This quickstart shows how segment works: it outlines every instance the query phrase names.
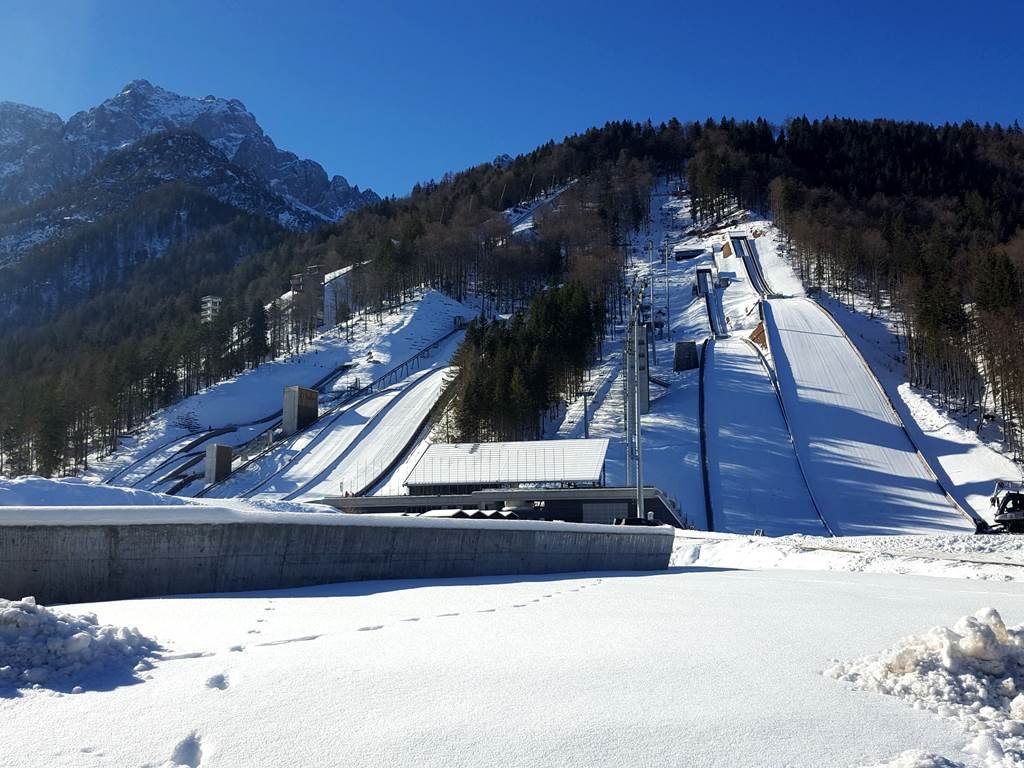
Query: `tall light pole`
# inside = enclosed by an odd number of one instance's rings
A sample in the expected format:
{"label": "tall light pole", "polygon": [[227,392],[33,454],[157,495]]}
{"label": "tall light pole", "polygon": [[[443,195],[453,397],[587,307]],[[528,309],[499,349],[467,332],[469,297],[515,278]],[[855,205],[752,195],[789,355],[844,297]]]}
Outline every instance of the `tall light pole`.
{"label": "tall light pole", "polygon": [[670,302],[669,260],[670,255],[669,246],[666,242],[665,247],[665,257],[664,261],[665,265],[666,316],[666,323],[667,337],[671,342],[671,325]]}
{"label": "tall light pole", "polygon": [[[634,408],[636,473],[635,471],[637,491],[637,518],[646,519],[644,508],[642,460],[642,443],[639,384],[640,375],[639,349],[634,348],[633,360],[634,364],[634,373],[637,384],[634,388],[635,403]],[[642,329],[639,316],[637,317],[634,333],[634,343],[636,343]]]}

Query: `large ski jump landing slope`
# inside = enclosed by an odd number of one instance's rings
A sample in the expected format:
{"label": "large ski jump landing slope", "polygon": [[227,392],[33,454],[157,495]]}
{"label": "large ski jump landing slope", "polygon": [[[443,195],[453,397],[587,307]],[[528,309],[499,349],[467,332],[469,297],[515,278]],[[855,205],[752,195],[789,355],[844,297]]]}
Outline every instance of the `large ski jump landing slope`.
{"label": "large ski jump landing slope", "polygon": [[786,411],[811,492],[825,521],[836,535],[974,530],[972,522],[951,504],[914,447],[884,393],[848,339],[823,309],[806,298],[772,299],[765,302],[765,323]]}
{"label": "large ski jump landing slope", "polygon": [[715,530],[748,534],[760,527],[768,535],[784,535],[796,532],[812,535],[828,535],[807,490],[773,383],[753,344],[740,339],[718,339],[708,344],[705,363],[705,383],[706,399],[704,422],[708,455],[708,483]]}

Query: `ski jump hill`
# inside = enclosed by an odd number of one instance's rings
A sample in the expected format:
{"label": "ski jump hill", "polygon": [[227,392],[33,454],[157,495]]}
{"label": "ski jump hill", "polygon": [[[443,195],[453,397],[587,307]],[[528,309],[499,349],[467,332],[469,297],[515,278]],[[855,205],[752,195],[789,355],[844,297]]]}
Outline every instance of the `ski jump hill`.
{"label": "ski jump hill", "polygon": [[715,529],[749,533],[757,528],[770,535],[793,533],[840,536],[914,533],[973,532],[976,520],[947,494],[909,435],[877,379],[846,334],[825,309],[807,297],[784,297],[770,287],[751,239],[733,236],[730,241],[761,304],[767,354],[743,338],[710,338],[702,358],[703,441],[709,525]]}

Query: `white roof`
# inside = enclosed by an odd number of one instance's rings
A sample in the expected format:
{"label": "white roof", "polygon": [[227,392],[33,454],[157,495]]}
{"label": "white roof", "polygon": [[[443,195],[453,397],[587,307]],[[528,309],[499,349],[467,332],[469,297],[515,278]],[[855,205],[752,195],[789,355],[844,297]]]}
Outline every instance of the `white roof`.
{"label": "white roof", "polygon": [[605,439],[562,439],[562,440],[452,444],[431,444],[406,478],[405,485],[476,485],[488,483],[548,483],[563,482],[596,483],[600,481],[609,441]]}

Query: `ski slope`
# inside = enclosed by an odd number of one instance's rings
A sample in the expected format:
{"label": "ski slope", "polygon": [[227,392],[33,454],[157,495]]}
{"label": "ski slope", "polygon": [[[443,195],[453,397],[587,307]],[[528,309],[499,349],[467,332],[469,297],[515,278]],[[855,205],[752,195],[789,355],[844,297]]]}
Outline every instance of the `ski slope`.
{"label": "ski slope", "polygon": [[760,357],[752,344],[738,338],[710,341],[706,349],[704,427],[706,439],[708,487],[714,530],[748,534],[759,528],[768,536],[777,536],[795,533],[824,536],[830,535],[818,514],[807,488],[774,386]]}
{"label": "ski slope", "polygon": [[753,241],[745,237],[732,237],[731,242],[736,254],[741,257],[751,285],[756,292],[763,297],[776,296],[775,292],[770,287],[758,261],[756,247]]}
{"label": "ski slope", "polygon": [[765,302],[765,324],[786,412],[811,492],[825,521],[835,535],[854,535],[972,531],[975,525],[949,501],[907,435],[900,420],[875,379],[845,335],[822,308],[807,298],[772,299]]}
{"label": "ski slope", "polygon": [[[326,331],[300,353],[274,360],[218,383],[155,414],[137,436],[122,441],[122,450],[114,457],[95,461],[87,477],[118,485],[165,490],[158,481],[190,458],[201,456],[207,442],[216,437],[215,442],[238,447],[257,437],[280,417],[283,388],[297,385],[320,389],[326,398],[342,395],[354,384],[365,385],[453,330],[456,318],[470,319],[475,312],[438,291],[426,290],[418,298],[383,316],[380,323],[355,322],[348,338],[337,329]],[[188,418],[200,426],[198,431],[182,426]],[[446,344],[441,352],[448,355],[453,348]]]}
{"label": "ski slope", "polygon": [[279,447],[242,468],[204,494],[208,498],[228,498],[253,495],[264,490],[269,497],[280,498],[298,489],[300,485],[324,470],[367,429],[379,412],[400,394],[401,387],[394,387],[368,396],[342,409],[289,439]]}
{"label": "ski slope", "polygon": [[344,492],[359,493],[375,483],[400,458],[417,435],[423,422],[440,395],[449,367],[441,366],[416,373],[400,384],[372,395],[316,425],[281,448],[266,455],[216,488],[209,495],[223,498],[241,495],[254,498],[300,500],[340,494]]}
{"label": "ski slope", "polygon": [[339,494],[343,489],[359,495],[377,483],[393,464],[402,457],[416,437],[429,413],[439,398],[451,368],[446,367],[427,372],[408,384],[398,398],[393,401],[370,429],[362,434],[355,446],[336,463],[310,480],[300,489],[286,496],[287,500],[310,500]]}
{"label": "ski slope", "polygon": [[722,300],[722,292],[714,283],[708,273],[702,271],[700,278],[710,325],[714,338],[723,338],[728,336],[728,324]]}

